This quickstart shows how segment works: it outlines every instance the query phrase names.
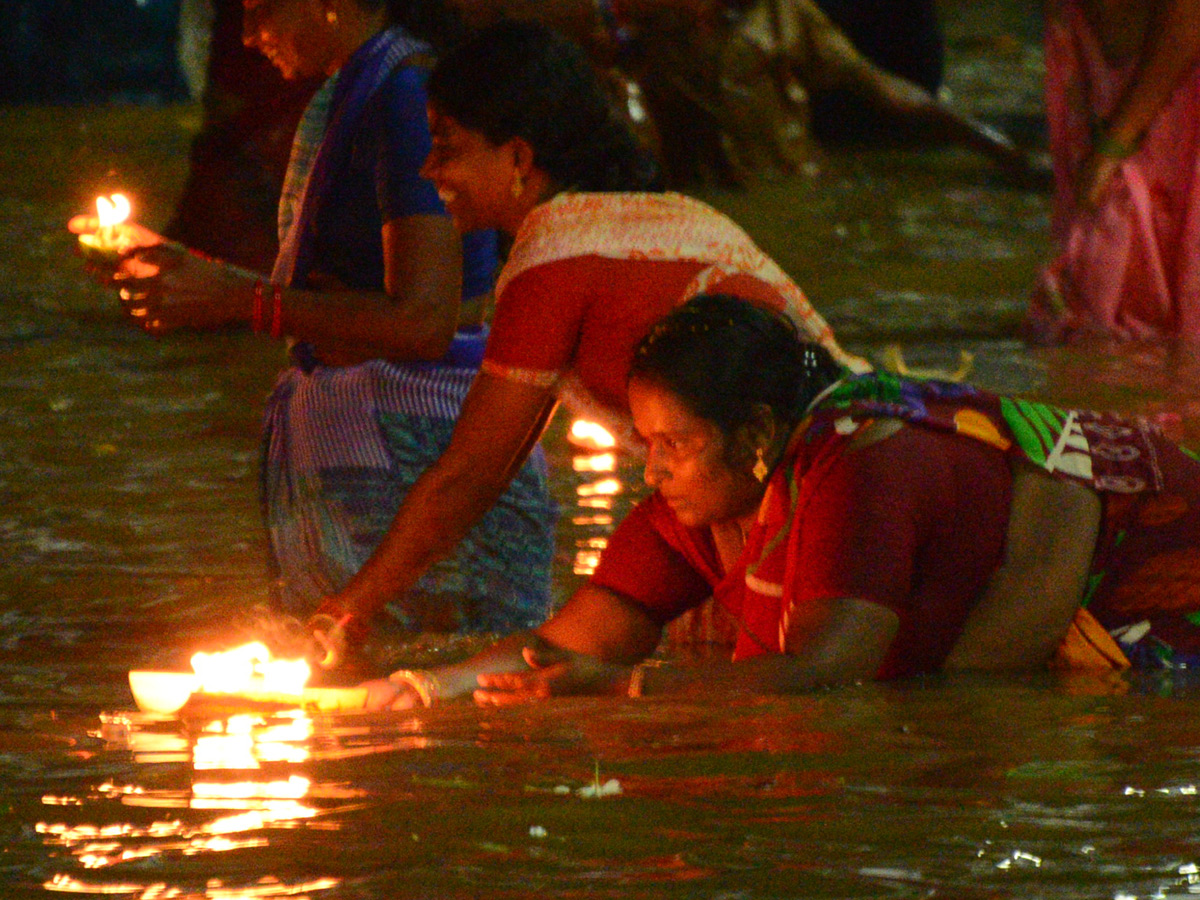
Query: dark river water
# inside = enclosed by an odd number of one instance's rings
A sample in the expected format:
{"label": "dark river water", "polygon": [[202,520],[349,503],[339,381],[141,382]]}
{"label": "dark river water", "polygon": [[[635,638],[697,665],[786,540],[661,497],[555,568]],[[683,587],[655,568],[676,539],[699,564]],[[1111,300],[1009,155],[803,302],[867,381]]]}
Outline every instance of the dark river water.
{"label": "dark river water", "polygon": [[[281,353],[246,334],[149,338],[126,325],[111,295],[85,280],[63,223],[104,191],[127,189],[149,226],[165,223],[183,179],[197,106],[0,109],[0,897],[41,897],[53,893],[141,898],[472,898],[476,897],[767,898],[1180,898],[1200,893],[1200,731],[1187,674],[1104,683],[1039,675],[1008,679],[945,678],[736,703],[584,700],[500,712],[461,706],[414,714],[272,717],[212,724],[135,713],[127,670],[178,667],[199,643],[221,637],[235,615],[269,596],[255,486],[259,411]],[[953,369],[970,353],[971,379],[984,386],[1073,404],[1171,416],[1177,434],[1200,444],[1199,357],[1185,348],[1149,344],[1032,350],[1015,336],[1034,274],[1048,253],[1048,196],[1008,185],[984,162],[960,150],[849,151],[820,158],[802,174],[706,197],[738,219],[801,283],[850,348],[882,363],[899,348],[908,366]],[[957,102],[1037,143],[1042,76],[1037,3],[948,1],[949,86]],[[546,442],[564,515],[555,570],[559,597],[566,596],[638,489],[633,466],[594,474],[563,438],[569,422],[556,420]],[[461,654],[472,643],[430,638],[408,649],[415,662]],[[615,475],[618,494],[595,484]]]}

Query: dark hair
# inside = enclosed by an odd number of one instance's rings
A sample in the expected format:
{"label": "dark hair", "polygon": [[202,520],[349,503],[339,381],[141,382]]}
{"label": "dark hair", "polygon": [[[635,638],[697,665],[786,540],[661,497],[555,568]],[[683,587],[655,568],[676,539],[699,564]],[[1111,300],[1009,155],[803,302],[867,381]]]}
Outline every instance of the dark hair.
{"label": "dark hair", "polygon": [[443,0],[356,0],[363,9],[376,10],[386,6],[389,25],[400,25],[414,37],[426,41],[438,52],[444,52],[460,40],[466,34],[458,9]]}
{"label": "dark hair", "polygon": [[787,318],[730,295],[701,294],[671,313],[657,324],[635,349],[629,376],[658,384],[678,397],[692,413],[717,425],[729,437],[752,420],[757,405],[764,404],[789,428],[798,423],[814,398],[842,375],[842,369],[823,346],[801,339],[794,324]]}
{"label": "dark hair", "polygon": [[639,146],[633,134],[613,107],[582,48],[559,33],[537,23],[504,20],[472,35],[443,57],[435,67],[426,88],[432,106],[470,130],[479,132],[496,146],[518,136],[533,148],[535,165],[550,176],[559,188],[587,191],[639,191],[659,189],[661,176],[653,157]]}

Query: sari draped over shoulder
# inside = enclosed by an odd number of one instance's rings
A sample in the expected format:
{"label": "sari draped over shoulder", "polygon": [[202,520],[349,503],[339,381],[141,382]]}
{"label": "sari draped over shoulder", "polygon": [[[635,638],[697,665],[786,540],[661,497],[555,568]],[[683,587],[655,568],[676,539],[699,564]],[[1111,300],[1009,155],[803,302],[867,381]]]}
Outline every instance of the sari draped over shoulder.
{"label": "sari draped over shoulder", "polygon": [[[447,447],[463,400],[481,360],[487,329],[460,329],[446,358],[436,363],[397,364],[380,358],[351,366],[323,366],[306,343],[292,344],[292,364],[280,376],[266,407],[262,471],[263,500],[283,609],[301,617],[310,614],[324,597],[342,588],[376,549],[411,484]],[[386,609],[403,631],[508,631],[541,623],[550,610],[549,576],[556,508],[549,496],[544,461],[539,448],[520,470],[502,498],[447,559],[435,565],[406,597]],[[315,95],[299,124],[280,206],[280,250],[272,276],[275,282],[300,287],[321,264],[315,226],[323,204],[331,201],[333,186],[346,175],[364,129],[387,127],[365,115],[371,103],[412,56],[430,49],[398,27],[371,38]],[[371,170],[412,163],[380,158]]]}
{"label": "sari draped over shoulder", "polygon": [[729,218],[696,199],[669,193],[562,193],[531,211],[515,235],[509,257],[497,280],[496,294],[501,297],[507,284],[529,268],[586,254],[621,260],[697,261],[706,265],[680,297],[680,304],[735,275],[750,275],[770,284],[785,302],[779,310],[793,321],[802,337],[824,345],[840,363],[860,373],[871,368],[864,360],[846,353],[836,342],[833,332],[792,279],[751,241],[750,237]]}

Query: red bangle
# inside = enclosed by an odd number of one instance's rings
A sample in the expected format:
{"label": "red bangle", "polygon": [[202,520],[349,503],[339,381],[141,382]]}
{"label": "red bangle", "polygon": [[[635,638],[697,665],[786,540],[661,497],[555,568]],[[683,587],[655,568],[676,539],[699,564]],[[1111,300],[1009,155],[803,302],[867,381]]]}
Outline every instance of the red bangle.
{"label": "red bangle", "polygon": [[253,290],[253,299],[251,319],[251,328],[254,333],[261,333],[263,330],[263,284],[261,279],[255,282]]}
{"label": "red bangle", "polygon": [[273,284],[272,305],[272,319],[270,333],[272,337],[277,339],[282,337],[283,332],[282,289],[281,285]]}

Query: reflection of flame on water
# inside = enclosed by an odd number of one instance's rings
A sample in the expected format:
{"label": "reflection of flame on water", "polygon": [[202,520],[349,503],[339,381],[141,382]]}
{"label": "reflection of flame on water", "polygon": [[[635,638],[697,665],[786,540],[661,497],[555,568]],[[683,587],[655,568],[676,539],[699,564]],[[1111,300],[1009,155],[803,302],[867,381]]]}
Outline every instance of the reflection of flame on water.
{"label": "reflection of flame on water", "polygon": [[[329,890],[340,885],[341,879],[329,877],[320,878],[307,882],[286,884],[268,876],[255,884],[236,888],[223,886],[219,881],[210,882],[202,896],[208,900],[252,900],[258,898],[301,896],[309,892]],[[149,900],[156,898],[197,896],[168,890],[165,885],[135,884],[91,885],[61,873],[43,884],[45,890],[54,892],[99,895],[132,895]]]}
{"label": "reflection of flame on water", "polygon": [[571,520],[572,524],[578,526],[610,526],[613,522],[613,516],[604,514],[584,516],[573,516]]}
{"label": "reflection of flame on water", "polygon": [[613,448],[616,443],[615,439],[609,431],[597,423],[584,420],[577,420],[572,423],[568,433],[568,440],[573,444],[592,450],[605,450]]}
{"label": "reflection of flame on water", "polygon": [[607,545],[607,537],[593,537],[576,541],[577,548],[573,569],[575,574],[584,576],[591,575],[597,567],[600,561],[602,551]]}
{"label": "reflection of flame on water", "polygon": [[196,770],[229,769],[259,769],[262,762],[305,762],[309,757],[307,742],[313,734],[313,721],[303,712],[298,710],[283,713],[269,720],[254,714],[240,714],[210,723],[196,739],[193,749],[193,765]]}
{"label": "reflection of flame on water", "polygon": [[[148,822],[141,813],[117,824],[38,823],[36,830],[62,870],[41,883],[45,892],[95,896],[129,896],[147,900],[194,897],[216,900],[309,896],[341,888],[341,878],[309,875],[306,880],[286,882],[268,875],[243,884],[209,879],[200,887],[172,880],[173,876],[193,881],[196,872],[217,872],[223,865],[215,854],[250,851],[224,866],[245,871],[243,860],[279,859],[287,840],[280,835],[309,827],[333,832],[344,826],[340,814],[358,807],[367,791],[345,782],[315,782],[296,764],[429,747],[420,718],[406,719],[380,735],[376,725],[354,721],[348,726],[290,707],[290,694],[298,694],[308,673],[306,664],[291,682],[279,680],[264,664],[265,650],[251,646],[222,657],[196,655],[196,678],[208,691],[241,693],[232,678],[249,679],[251,693],[285,697],[283,709],[256,710],[215,719],[166,722],[160,717],[102,713],[100,736],[109,748],[133,751],[135,761],[178,763],[186,778],[163,787],[161,775],[154,775],[156,786],[124,785],[107,781],[78,796],[44,795],[42,802],[68,816],[77,816],[100,803],[149,811],[158,821]],[[223,678],[207,678],[206,664],[219,666]]]}
{"label": "reflection of flame on water", "polygon": [[253,642],[228,651],[209,653],[199,652],[192,657],[192,666],[201,684],[202,691],[209,693],[231,694],[255,692],[300,695],[312,671],[305,659],[287,660],[275,660],[265,645],[260,642]]}
{"label": "reflection of flame on water", "polygon": [[612,453],[602,453],[584,456],[575,456],[572,461],[574,472],[611,472],[616,470],[616,456]]}
{"label": "reflection of flame on water", "polygon": [[193,784],[192,791],[195,797],[226,799],[235,799],[260,798],[296,800],[306,796],[311,786],[310,780],[300,776],[292,775],[285,781],[261,782],[211,783],[198,782]]}
{"label": "reflection of flame on water", "polygon": [[577,485],[577,496],[584,498],[602,496],[612,496],[622,492],[623,486],[620,480],[615,478],[607,478],[595,482]]}

